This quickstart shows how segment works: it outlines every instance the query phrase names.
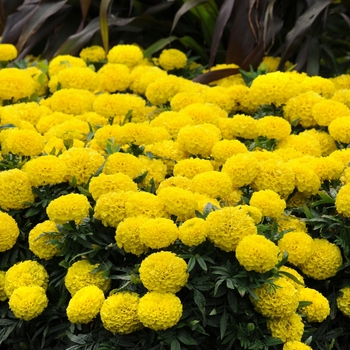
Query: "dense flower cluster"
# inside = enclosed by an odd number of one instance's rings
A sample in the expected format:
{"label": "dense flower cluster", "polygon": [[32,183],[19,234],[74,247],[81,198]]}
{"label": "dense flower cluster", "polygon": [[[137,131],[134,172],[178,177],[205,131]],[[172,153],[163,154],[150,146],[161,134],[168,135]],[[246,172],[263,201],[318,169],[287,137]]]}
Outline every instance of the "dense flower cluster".
{"label": "dense flower cluster", "polygon": [[8,214],[4,212],[0,212],[0,220],[1,224],[0,229],[0,252],[2,252],[6,251],[10,249],[14,246],[16,242],[20,232],[17,224],[15,220]]}

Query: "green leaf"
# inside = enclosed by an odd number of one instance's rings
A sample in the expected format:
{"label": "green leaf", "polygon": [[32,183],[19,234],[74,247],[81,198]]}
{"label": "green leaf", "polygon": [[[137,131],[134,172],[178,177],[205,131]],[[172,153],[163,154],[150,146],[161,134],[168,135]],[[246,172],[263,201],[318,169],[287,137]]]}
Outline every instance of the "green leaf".
{"label": "green leaf", "polygon": [[169,36],[171,37],[161,39],[156,42],[147,48],[143,53],[145,58],[149,58],[150,57],[156,52],[157,52],[162,49],[173,41],[176,40],[178,40],[178,37],[174,36]]}
{"label": "green leaf", "polygon": [[108,9],[110,5],[111,1],[112,0],[102,0],[100,4],[100,31],[103,45],[106,55],[109,49],[109,39],[108,18]]}
{"label": "green leaf", "polygon": [[220,319],[220,335],[221,341],[224,337],[227,329],[228,315],[226,309],[227,308],[225,308],[223,313]]}
{"label": "green leaf", "polygon": [[177,336],[177,339],[182,343],[186,345],[198,345],[197,341],[191,337],[191,335],[187,332],[183,330],[181,330]]}
{"label": "green leaf", "polygon": [[201,257],[200,256],[196,258],[196,260],[202,269],[203,270],[206,272],[207,272],[207,266],[205,260]]}
{"label": "green leaf", "polygon": [[206,319],[205,307],[206,305],[206,300],[204,296],[199,290],[195,289],[194,290],[194,301],[196,304],[198,308],[201,313],[204,320]]}
{"label": "green leaf", "polygon": [[310,301],[299,301],[298,309],[301,309],[308,306],[312,304],[312,302]]}
{"label": "green leaf", "polygon": [[175,338],[171,343],[171,350],[181,350],[181,346],[179,341]]}
{"label": "green leaf", "polygon": [[199,55],[200,55],[202,60],[206,63],[209,59],[209,57],[205,50],[202,47],[202,46],[197,43],[192,37],[188,36],[183,36],[185,37],[179,38],[179,41],[187,48],[189,48],[193,50]]}

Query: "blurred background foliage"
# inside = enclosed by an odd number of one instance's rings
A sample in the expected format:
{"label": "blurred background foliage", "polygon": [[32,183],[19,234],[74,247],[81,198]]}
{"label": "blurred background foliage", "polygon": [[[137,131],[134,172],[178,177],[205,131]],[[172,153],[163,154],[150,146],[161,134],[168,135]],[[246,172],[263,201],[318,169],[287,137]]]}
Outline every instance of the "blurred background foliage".
{"label": "blurred background foliage", "polygon": [[[350,62],[350,0],[253,0],[249,1],[221,0],[123,0],[119,1],[103,0],[62,0],[56,1],[34,0],[0,0],[0,31],[2,42],[15,44],[20,53],[18,60],[29,54],[37,55],[49,59],[59,54],[77,55],[82,48],[91,45],[102,45],[106,50],[119,43],[135,43],[146,49],[145,56],[149,56],[166,47],[177,48],[198,57],[197,62],[210,68],[214,65],[224,63],[228,64],[233,63],[245,70],[249,70],[251,65],[255,70],[265,55],[281,57],[280,70],[288,60],[296,65],[296,70],[306,72],[310,75],[319,75],[327,77],[343,74],[348,71]],[[237,72],[232,70],[216,72],[214,79],[209,73],[196,79],[201,82],[208,82]]]}

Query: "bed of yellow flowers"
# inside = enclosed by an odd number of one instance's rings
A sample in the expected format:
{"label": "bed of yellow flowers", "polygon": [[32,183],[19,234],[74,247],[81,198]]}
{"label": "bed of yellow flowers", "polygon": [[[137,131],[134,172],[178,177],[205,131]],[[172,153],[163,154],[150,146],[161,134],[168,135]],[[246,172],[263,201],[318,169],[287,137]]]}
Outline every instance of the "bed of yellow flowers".
{"label": "bed of yellow flowers", "polygon": [[[345,349],[349,334],[350,300],[349,260],[350,244],[350,148],[350,74],[327,79],[294,71],[276,72],[278,60],[266,56],[255,78],[245,72],[222,79],[208,86],[193,82],[191,78],[202,68],[178,49],[164,49],[158,57],[146,60],[140,47],[122,44],[112,47],[107,55],[99,45],[83,49],[78,57],[67,55],[58,56],[48,62],[32,57],[16,62],[17,51],[11,44],[0,44],[0,146],[0,344],[10,349],[268,349],[298,350],[311,349]],[[231,67],[218,64],[214,69]]]}

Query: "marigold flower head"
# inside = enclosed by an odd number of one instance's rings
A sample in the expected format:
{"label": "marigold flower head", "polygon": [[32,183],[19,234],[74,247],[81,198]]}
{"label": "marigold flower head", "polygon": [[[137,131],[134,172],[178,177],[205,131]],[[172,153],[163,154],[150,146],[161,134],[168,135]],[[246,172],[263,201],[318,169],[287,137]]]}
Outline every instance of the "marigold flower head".
{"label": "marigold flower head", "polygon": [[336,299],[337,306],[339,309],[345,316],[350,317],[350,287],[344,287],[339,290],[339,293]]}
{"label": "marigold flower head", "polygon": [[16,242],[20,232],[17,224],[15,220],[8,214],[4,212],[0,212],[0,252],[2,252],[6,251],[10,249],[14,246]]}
{"label": "marigold flower head", "polygon": [[336,88],[335,90],[335,85],[332,81],[332,80],[318,76],[314,76],[310,77],[309,76],[304,78],[300,85],[300,89],[302,93],[310,91],[316,92],[317,93],[323,97],[329,99],[334,95]]}
{"label": "marigold flower head", "polygon": [[123,173],[127,175],[133,179],[142,173],[143,173],[144,167],[142,163],[140,162],[138,158],[131,154],[118,152],[113,154],[108,157],[102,173],[109,174],[114,174],[119,172]]}
{"label": "marigold flower head", "polygon": [[212,165],[210,161],[208,160],[197,158],[187,158],[189,159],[184,159],[179,161],[175,164],[173,172],[175,177],[176,176],[183,176],[189,179],[191,179],[197,174],[214,170]]}
{"label": "marigold flower head", "polygon": [[34,82],[35,88],[34,94],[38,96],[43,96],[47,92],[49,81],[48,75],[42,71],[42,70],[35,66],[31,66],[24,69],[31,75],[31,76]]}
{"label": "marigold flower head", "polygon": [[9,305],[11,310],[17,318],[27,321],[35,318],[41,314],[48,305],[48,300],[45,291],[42,287],[35,285],[30,286],[22,286],[14,290],[9,300]]}
{"label": "marigold flower head", "polygon": [[50,241],[52,240],[58,240],[63,236],[59,232],[54,221],[47,220],[38,224],[29,232],[28,238],[29,246],[29,250],[33,252],[37,256],[41,259],[49,260],[60,253],[60,249]]}
{"label": "marigold flower head", "polygon": [[150,187],[153,184],[156,189],[160,183],[164,180],[167,174],[167,167],[163,160],[153,158],[151,159],[147,156],[140,156],[139,159],[144,166],[145,171],[147,172],[146,176],[139,185],[140,188],[146,188]]}
{"label": "marigold flower head", "polygon": [[[290,342],[294,343],[300,341],[304,332],[304,324],[300,315],[294,313],[287,317],[271,318],[267,320],[267,326],[271,333],[272,337],[281,339],[284,342]],[[294,347],[290,350],[295,350],[300,348],[294,348]],[[285,349],[285,346],[282,348]]]}
{"label": "marigold flower head", "polygon": [[246,212],[237,207],[225,207],[225,208],[211,212],[207,217],[208,232],[207,232],[209,240],[213,242],[214,245],[227,252],[235,250],[239,242],[246,236],[257,234],[257,229],[253,220]]}
{"label": "marigold flower head", "polygon": [[131,122],[126,124],[121,127],[122,139],[122,144],[137,145],[139,146],[153,143],[153,130],[151,126],[147,124],[143,124]]}
{"label": "marigold flower head", "polygon": [[68,268],[67,273],[64,280],[66,288],[70,293],[72,297],[80,290],[84,287],[89,286],[96,286],[102,290],[103,292],[107,292],[110,286],[110,280],[103,277],[103,271],[99,271],[95,272],[94,270],[98,268],[100,264],[91,264],[88,260],[84,259],[78,261],[74,263]]}
{"label": "marigold flower head", "polygon": [[336,90],[345,89],[349,89],[350,87],[350,78],[348,74],[342,74],[338,76],[333,78],[328,78],[335,84]]}
{"label": "marigold flower head", "polygon": [[288,254],[288,260],[292,265],[298,266],[303,263],[309,259],[312,252],[313,241],[311,236],[304,231],[290,231],[292,232],[285,233],[282,238],[278,241],[278,245],[282,252],[286,251]]}
{"label": "marigold flower head", "polygon": [[99,90],[108,92],[113,93],[117,91],[125,91],[129,86],[132,80],[129,67],[125,64],[113,63],[107,63],[97,72],[97,76],[99,80]]}
{"label": "marigold flower head", "polygon": [[156,190],[156,194],[157,193],[162,189],[168,187],[176,187],[191,191],[192,187],[192,183],[191,179],[188,178],[183,176],[172,176],[166,179],[161,182]]}
{"label": "marigold flower head", "polygon": [[236,248],[236,257],[239,263],[248,271],[255,271],[260,273],[264,273],[270,270],[275,267],[278,262],[278,256],[280,252],[279,248],[271,241],[261,235],[250,235],[242,238],[239,242]]}
{"label": "marigold flower head", "polygon": [[321,155],[324,156],[329,156],[333,151],[337,150],[337,146],[335,142],[335,140],[328,132],[320,130],[317,130],[313,128],[304,131],[300,134],[308,134],[313,136],[319,141],[321,149]]}
{"label": "marigold flower head", "polygon": [[132,80],[130,85],[130,89],[136,94],[141,95],[145,95],[146,90],[148,86],[153,82],[159,78],[163,78],[167,76],[166,72],[158,67],[152,66],[137,66],[132,70],[131,75]]}
{"label": "marigold flower head", "polygon": [[308,301],[313,303],[300,309],[301,313],[305,315],[308,322],[321,322],[325,320],[330,313],[330,307],[329,302],[321,293],[314,289],[310,288],[303,288],[299,290],[299,301]]}
{"label": "marigold flower head", "polygon": [[26,70],[22,70],[17,68],[5,68],[0,70],[0,100],[12,100],[16,101],[23,98],[31,96],[35,91],[36,86],[34,81],[30,74]]}
{"label": "marigold flower head", "polygon": [[335,276],[338,270],[343,263],[342,255],[339,247],[325,239],[320,239],[316,238],[313,239],[311,255],[299,267],[303,273],[312,278],[318,280],[325,280],[331,277]]}
{"label": "marigold flower head", "polygon": [[311,350],[313,349],[309,346],[299,341],[288,341],[284,344],[283,349],[284,350]]}
{"label": "marigold flower head", "polygon": [[248,150],[244,143],[238,140],[231,140],[223,139],[225,140],[221,140],[214,144],[211,151],[211,155],[214,159],[220,163],[225,163],[227,159],[236,154],[243,153],[248,153]]}
{"label": "marigold flower head", "polygon": [[185,108],[190,105],[195,104],[204,104],[205,101],[203,97],[199,93],[193,92],[194,93],[188,92],[180,92],[173,96],[173,97],[170,102],[170,105],[173,111],[180,111],[180,110]]}
{"label": "marigold flower head", "polygon": [[43,135],[51,128],[64,122],[70,120],[74,120],[74,116],[72,115],[60,112],[52,112],[45,115],[43,115],[38,121],[36,125],[36,129]]}
{"label": "marigold flower head", "polygon": [[312,108],[312,116],[316,121],[318,125],[323,126],[328,126],[335,119],[341,117],[350,116],[350,109],[344,104],[340,102],[333,100],[322,100],[315,104]]}
{"label": "marigold flower head", "polygon": [[279,229],[279,233],[280,232],[288,230],[302,231],[307,232],[307,230],[306,223],[296,216],[283,214],[283,215],[276,220],[278,224]]}
{"label": "marigold flower head", "polygon": [[109,63],[118,63],[128,65],[126,66],[131,67],[135,66],[141,62],[143,58],[143,54],[141,50],[138,46],[134,45],[122,44],[120,44],[115,46],[110,49],[107,55],[107,59]]}
{"label": "marigold flower head", "polygon": [[20,287],[27,286],[39,286],[46,290],[48,285],[49,276],[44,267],[44,266],[35,261],[31,260],[27,260],[15,264],[6,271],[5,278],[5,292],[8,298],[9,298],[16,289]]}
{"label": "marigold flower head", "polygon": [[185,54],[179,50],[177,49],[163,49],[159,57],[158,63],[163,69],[167,71],[171,70],[178,69],[185,67],[187,62],[187,58]]}
{"label": "marigold flower head", "polygon": [[1,43],[0,46],[0,61],[10,61],[14,60],[17,56],[18,55],[17,48],[12,44],[5,43]]}
{"label": "marigold flower head", "polygon": [[139,256],[147,251],[148,247],[140,241],[140,228],[142,224],[146,222],[150,218],[143,216],[137,216],[133,217],[126,218],[117,225],[115,240],[119,248],[124,249],[125,252],[134,254]]}
{"label": "marigold flower head", "polygon": [[96,317],[100,310],[105,300],[104,294],[101,289],[94,285],[90,285],[82,288],[78,291],[77,291],[69,302],[66,312],[67,312],[68,320],[72,323],[82,324],[86,324],[92,321]]}
{"label": "marigold flower head", "polygon": [[102,46],[97,45],[93,45],[82,49],[79,54],[80,58],[81,58],[85,61],[89,61],[95,63],[106,59],[106,55],[104,50]]}
{"label": "marigold flower head", "polygon": [[52,59],[49,64],[48,71],[51,78],[59,73],[61,70],[72,67],[85,67],[87,66],[84,60],[78,57],[76,57],[69,55],[58,55]]}
{"label": "marigold flower head", "polygon": [[316,157],[320,157],[322,153],[321,145],[318,139],[313,135],[305,133],[301,133],[297,135],[292,134],[285,138],[279,141],[276,147],[276,149],[292,148],[300,152],[304,155],[307,155]]}
{"label": "marigold flower head", "polygon": [[237,105],[236,101],[232,96],[230,92],[227,88],[220,86],[215,86],[210,88],[203,91],[202,95],[204,98],[206,103],[207,103],[218,106],[223,110],[227,112],[228,113],[232,113],[236,111],[237,109]]}
{"label": "marigold flower head", "polygon": [[[57,137],[52,135],[46,143],[43,152],[44,155],[53,155],[58,156],[62,154],[63,153],[67,152],[66,146],[63,139]],[[73,141],[72,148],[84,148],[85,146],[84,142],[80,140],[74,139],[73,138],[72,143]],[[67,182],[70,179],[66,178]],[[67,177],[69,176],[68,174]]]}
{"label": "marigold flower head", "polygon": [[349,137],[350,129],[350,116],[347,116],[343,117],[339,117],[330,122],[330,123],[328,127],[329,133],[333,138],[335,140],[339,142],[346,143],[346,144],[350,143],[350,135]]}
{"label": "marigold flower head", "polygon": [[260,209],[263,216],[268,216],[276,219],[280,217],[283,213],[286,207],[286,203],[284,199],[281,199],[280,195],[275,192],[271,190],[261,190],[253,193],[250,200],[250,205],[259,209]]}
{"label": "marigold flower head", "polygon": [[36,158],[34,158],[25,163],[22,169],[27,175],[32,185],[36,187],[43,186],[48,184],[52,185],[60,183],[65,182],[66,177],[68,170],[66,163],[61,159],[55,156],[51,155],[47,155]]}
{"label": "marigold flower head", "polygon": [[299,301],[299,293],[297,289],[288,281],[285,278],[281,277],[273,281],[273,284],[277,286],[274,288],[269,284],[265,284],[261,287],[254,289],[254,293],[255,293],[258,299],[256,300],[250,296],[250,300],[251,300],[257,312],[261,313],[264,317],[283,318],[287,318],[293,315],[296,311],[298,307]]}
{"label": "marigold flower head", "polygon": [[193,246],[197,246],[205,241],[207,236],[207,222],[200,218],[195,217],[187,220],[179,227],[179,239],[186,245],[191,247]]}
{"label": "marigold flower head", "polygon": [[228,139],[232,139],[236,137],[247,139],[253,139],[259,137],[257,126],[257,120],[252,117],[248,115],[240,114],[235,114],[232,118],[224,119],[219,119],[219,127],[222,132],[223,138]]}
{"label": "marigold flower head", "polygon": [[346,217],[350,217],[350,184],[345,184],[347,185],[342,186],[338,192],[336,198],[335,202],[336,208],[338,212],[339,213]]}
{"label": "marigold flower head", "polygon": [[344,89],[342,89],[336,90],[332,98],[331,99],[342,103],[349,107],[350,107],[350,89],[348,88]]}
{"label": "marigold flower head", "polygon": [[94,209],[94,216],[102,222],[104,226],[117,227],[120,222],[126,217],[126,203],[129,192],[119,191],[117,192],[109,192],[100,195],[96,202]]}
{"label": "marigold flower head", "polygon": [[86,196],[81,194],[71,193],[66,195],[63,195],[55,199],[50,202],[46,209],[47,214],[50,220],[56,223],[63,224],[69,221],[74,221],[77,223],[81,222],[81,220],[89,215],[89,210],[91,207]]}
{"label": "marigold flower head", "polygon": [[308,166],[315,172],[322,182],[326,180],[336,180],[340,178],[340,176],[344,169],[343,164],[338,160],[333,157],[327,156],[329,157],[310,158],[307,162]]}
{"label": "marigold flower head", "polygon": [[182,316],[183,308],[181,301],[177,296],[172,293],[167,293],[149,292],[140,299],[138,309],[138,315],[141,322],[144,326],[157,331],[161,330],[165,330],[172,327],[177,324],[181,317]]}
{"label": "marigold flower head", "polygon": [[274,116],[265,116],[257,121],[257,129],[259,136],[263,136],[272,139],[280,140],[286,138],[291,132],[291,126],[289,122],[282,118]]}
{"label": "marigold flower head", "polygon": [[104,157],[96,151],[90,148],[85,148],[73,147],[59,156],[66,164],[68,168],[67,180],[71,183],[73,177],[75,177],[75,181],[78,185],[87,183],[91,176],[95,174],[105,161]]}
{"label": "marigold flower head", "polygon": [[93,110],[93,104],[95,99],[95,95],[91,92],[87,90],[78,89],[74,88],[66,88],[68,89],[57,90],[52,96],[47,99],[49,107],[54,111],[56,111],[68,114],[79,115]]}
{"label": "marigold flower head", "polygon": [[[294,269],[286,266],[284,265],[279,268],[279,273],[280,271],[282,276],[287,280],[298,290],[305,288],[304,278]],[[288,276],[282,273],[285,272],[293,276],[294,276],[295,279],[301,283],[297,283],[295,280]]]}
{"label": "marigold flower head", "polygon": [[339,161],[343,164],[344,169],[347,167],[350,161],[350,148],[347,148],[343,149],[339,149],[332,152],[329,156]]}
{"label": "marigold flower head", "polygon": [[154,249],[158,249],[165,248],[174,243],[178,236],[179,235],[177,226],[175,224],[172,220],[165,218],[150,218],[140,226],[139,233],[140,241],[145,245],[150,248]]}
{"label": "marigold flower head", "polygon": [[219,121],[222,119],[226,119],[228,115],[226,111],[217,105],[208,103],[194,103],[189,105],[181,110],[191,117],[195,124],[202,124],[209,123],[218,126]]}
{"label": "marigold flower head", "polygon": [[109,296],[104,302],[100,310],[100,314],[102,322],[104,328],[113,333],[124,334],[129,334],[142,328],[137,312],[139,303],[139,297],[137,293],[126,291],[128,292],[118,292]]}
{"label": "marigold flower head", "polygon": [[31,203],[34,202],[34,195],[31,188],[31,184],[29,179],[27,175],[24,171],[17,169],[12,169],[0,172],[0,207],[4,210],[16,209],[17,210],[26,208],[28,206],[27,202]]}
{"label": "marigold flower head", "polygon": [[0,301],[5,301],[7,298],[7,296],[5,292],[5,271],[0,271]]}
{"label": "marigold flower head", "polygon": [[162,251],[151,254],[142,261],[139,269],[140,279],[144,286],[150,291],[162,293],[177,293],[187,282],[189,275],[187,272],[187,264],[184,259],[178,257],[175,253],[167,251]]}

